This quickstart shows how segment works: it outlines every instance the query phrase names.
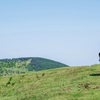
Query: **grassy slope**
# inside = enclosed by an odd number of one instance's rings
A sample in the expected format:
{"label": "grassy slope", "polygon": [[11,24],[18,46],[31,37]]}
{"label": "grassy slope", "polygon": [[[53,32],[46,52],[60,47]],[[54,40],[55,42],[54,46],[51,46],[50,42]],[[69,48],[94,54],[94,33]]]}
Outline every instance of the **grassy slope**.
{"label": "grassy slope", "polygon": [[89,66],[70,68],[61,68],[49,70],[42,71],[38,72],[34,72],[26,74],[21,75],[5,76],[1,76],[0,79],[0,100],[100,100],[100,65],[95,65],[88,67]]}

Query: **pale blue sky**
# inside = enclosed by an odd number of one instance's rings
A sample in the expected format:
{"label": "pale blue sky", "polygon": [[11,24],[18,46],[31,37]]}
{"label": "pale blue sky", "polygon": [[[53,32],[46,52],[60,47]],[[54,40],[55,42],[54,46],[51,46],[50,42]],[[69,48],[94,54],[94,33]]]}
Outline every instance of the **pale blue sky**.
{"label": "pale blue sky", "polygon": [[57,61],[62,62],[71,66],[90,65],[99,63],[98,58],[98,53],[100,50],[100,0],[0,0],[0,59],[8,58],[27,57],[40,57],[52,59]]}

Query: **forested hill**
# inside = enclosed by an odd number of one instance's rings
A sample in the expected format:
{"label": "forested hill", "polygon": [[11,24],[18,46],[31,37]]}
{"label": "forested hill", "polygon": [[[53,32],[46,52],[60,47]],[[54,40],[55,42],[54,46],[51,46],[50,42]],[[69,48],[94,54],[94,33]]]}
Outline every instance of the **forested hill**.
{"label": "forested hill", "polygon": [[50,69],[54,68],[67,67],[68,67],[68,65],[60,63],[60,62],[55,61],[43,58],[35,57],[27,57],[25,58],[20,58],[6,59],[1,59],[0,62],[0,75],[4,75],[15,74],[25,73],[31,71],[37,71]]}

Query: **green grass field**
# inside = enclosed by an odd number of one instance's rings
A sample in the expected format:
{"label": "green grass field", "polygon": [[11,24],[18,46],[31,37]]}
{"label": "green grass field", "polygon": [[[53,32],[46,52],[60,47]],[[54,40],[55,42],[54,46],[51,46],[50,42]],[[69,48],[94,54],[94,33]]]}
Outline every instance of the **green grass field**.
{"label": "green grass field", "polygon": [[48,70],[36,72],[32,72],[25,74],[16,75],[8,76],[0,76],[0,100],[100,100],[100,65],[95,65],[91,66],[74,67],[70,67],[60,68]]}

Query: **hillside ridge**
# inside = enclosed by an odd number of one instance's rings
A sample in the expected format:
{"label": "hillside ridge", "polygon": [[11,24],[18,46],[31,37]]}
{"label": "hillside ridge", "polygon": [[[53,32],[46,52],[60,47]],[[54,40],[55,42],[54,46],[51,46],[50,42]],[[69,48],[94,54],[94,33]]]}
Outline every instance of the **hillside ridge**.
{"label": "hillside ridge", "polygon": [[4,74],[2,75],[15,74],[19,74],[26,73],[31,71],[35,71],[46,70],[55,68],[66,67],[70,67],[67,65],[62,63],[52,60],[44,58],[36,57],[22,57],[20,58],[5,59],[0,59],[0,75]]}

